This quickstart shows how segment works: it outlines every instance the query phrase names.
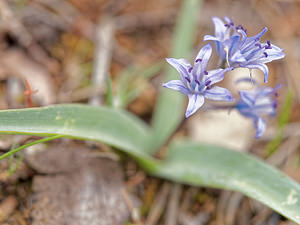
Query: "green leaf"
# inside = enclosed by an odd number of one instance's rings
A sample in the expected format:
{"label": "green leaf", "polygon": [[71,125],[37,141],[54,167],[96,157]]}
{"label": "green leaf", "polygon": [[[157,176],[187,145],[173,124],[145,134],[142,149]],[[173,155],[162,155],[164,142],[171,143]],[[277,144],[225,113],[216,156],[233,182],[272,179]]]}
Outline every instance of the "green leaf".
{"label": "green leaf", "polygon": [[142,156],[147,158],[144,153],[147,148],[149,129],[142,121],[128,112],[106,107],[97,107],[81,105],[67,105],[56,105],[47,107],[13,110],[4,110],[0,111],[0,133],[17,134],[28,134],[40,136],[49,136],[57,134],[66,135],[70,137],[99,141],[119,148],[130,154],[137,156]]}
{"label": "green leaf", "polygon": [[229,150],[224,148],[197,144],[189,142],[174,143],[169,150],[169,155],[161,164],[156,167],[157,170],[153,172],[154,175],[175,181],[198,186],[204,186],[231,190],[240,192],[265,204],[281,214],[299,224],[300,224],[300,186],[283,173],[262,161],[255,158],[239,152]]}
{"label": "green leaf", "polygon": [[[153,151],[157,150],[173,133],[183,118],[184,112],[185,97],[181,94],[168,89],[162,88],[157,103],[154,113],[152,122],[153,126]],[[173,49],[171,53],[171,57],[178,58],[185,58],[189,55],[195,35],[196,27],[196,17],[199,12],[199,10],[202,0],[185,0],[182,7],[175,30],[173,44]],[[178,73],[169,65],[166,65],[166,75],[164,79],[165,82],[171,80],[178,79],[179,77]]]}
{"label": "green leaf", "polygon": [[[97,107],[78,105],[56,105],[48,107],[14,110],[6,110],[0,111],[0,133],[15,134],[28,134],[42,136],[51,136],[49,140],[59,137],[63,135],[71,138],[92,140],[106,143],[117,147],[121,150],[129,154],[148,172],[153,175],[175,181],[188,184],[233,190],[240,192],[265,204],[277,211],[288,218],[300,224],[300,186],[278,170],[255,158],[242,153],[229,150],[219,147],[195,144],[190,142],[184,142],[172,144],[169,150],[168,155],[163,161],[159,161],[151,157],[147,151],[148,139],[150,132],[144,123],[129,113],[111,108],[103,107]],[[44,141],[48,138],[38,141]]]}

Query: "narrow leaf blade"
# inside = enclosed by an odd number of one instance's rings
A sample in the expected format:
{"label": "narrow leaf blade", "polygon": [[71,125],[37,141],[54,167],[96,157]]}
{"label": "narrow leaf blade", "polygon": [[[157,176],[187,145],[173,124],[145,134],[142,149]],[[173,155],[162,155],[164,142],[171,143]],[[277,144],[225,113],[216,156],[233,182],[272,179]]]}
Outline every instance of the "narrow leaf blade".
{"label": "narrow leaf blade", "polygon": [[99,141],[122,149],[131,154],[140,155],[144,155],[143,151],[145,151],[149,131],[147,126],[142,121],[125,111],[115,109],[106,107],[99,107],[80,105],[67,105],[57,105],[46,107],[25,109],[13,110],[4,110],[0,111],[0,133],[23,134],[27,134],[44,136],[48,136],[56,134],[66,135],[70,137]]}
{"label": "narrow leaf blade", "polygon": [[278,170],[260,160],[242,153],[225,149],[221,147],[216,147],[197,144],[189,142],[183,142],[172,145],[170,149],[169,155],[166,160],[156,167],[155,175],[161,177],[188,184],[218,188],[231,190],[240,192],[263,203],[288,218],[299,224],[300,224],[300,185]]}

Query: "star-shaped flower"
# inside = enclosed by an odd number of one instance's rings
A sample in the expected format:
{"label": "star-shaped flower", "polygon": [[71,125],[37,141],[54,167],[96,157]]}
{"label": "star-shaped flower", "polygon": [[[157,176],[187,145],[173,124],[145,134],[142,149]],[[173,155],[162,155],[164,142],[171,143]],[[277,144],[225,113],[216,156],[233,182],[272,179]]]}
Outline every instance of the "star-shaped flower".
{"label": "star-shaped flower", "polygon": [[[254,125],[256,129],[256,138],[260,138],[264,132],[266,128],[266,121],[261,117],[268,116],[275,116],[277,107],[277,102],[273,97],[277,95],[277,91],[281,86],[279,83],[274,89],[270,87],[259,87],[255,83],[255,88],[251,90],[239,91],[240,98],[236,105],[237,110],[243,115],[253,119]],[[254,82],[253,80],[249,82]]]}
{"label": "star-shaped flower", "polygon": [[252,37],[248,37],[245,29],[241,25],[235,26],[233,22],[227,17],[224,17],[225,23],[217,17],[213,17],[212,19],[215,26],[215,36],[207,35],[204,36],[204,40],[211,40],[215,42],[217,52],[219,56],[231,66],[235,68],[238,67],[245,67],[251,69],[255,68],[263,71],[264,75],[264,81],[267,82],[269,71],[266,63],[279,59],[283,58],[285,55],[282,49],[272,44],[271,44],[269,40],[265,43],[261,43],[260,39],[267,30],[266,26],[259,34]]}
{"label": "star-shaped flower", "polygon": [[207,71],[206,68],[210,57],[212,52],[212,48],[210,44],[207,44],[200,50],[194,62],[194,67],[185,59],[181,59],[167,58],[167,62],[175,68],[178,72],[180,76],[181,80],[173,80],[163,84],[163,86],[180,92],[188,97],[189,101],[185,116],[188,117],[195,113],[204,103],[204,98],[220,101],[233,101],[233,98],[231,94],[227,89],[220,87],[212,85],[223,80],[226,72],[233,69],[232,67],[224,69],[219,69]]}

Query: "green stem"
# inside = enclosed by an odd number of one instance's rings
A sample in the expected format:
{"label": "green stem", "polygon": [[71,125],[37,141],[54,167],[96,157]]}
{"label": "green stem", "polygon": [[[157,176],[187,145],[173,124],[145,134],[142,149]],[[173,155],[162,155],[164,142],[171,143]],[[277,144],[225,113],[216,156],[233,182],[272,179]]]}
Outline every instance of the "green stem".
{"label": "green stem", "polygon": [[18,152],[19,151],[24,149],[25,148],[32,146],[36,144],[45,142],[60,138],[65,136],[67,135],[55,135],[50,137],[49,137],[37,140],[38,141],[34,141],[21,146],[15,149],[11,150],[8,152],[0,156],[0,160],[4,159],[5,158]]}

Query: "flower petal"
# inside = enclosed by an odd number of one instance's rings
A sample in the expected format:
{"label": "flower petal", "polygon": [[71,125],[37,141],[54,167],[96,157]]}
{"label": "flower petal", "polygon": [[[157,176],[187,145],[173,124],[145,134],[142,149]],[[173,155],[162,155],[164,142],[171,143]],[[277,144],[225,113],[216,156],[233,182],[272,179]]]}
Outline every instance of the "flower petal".
{"label": "flower petal", "polygon": [[267,63],[272,61],[275,60],[281,59],[285,57],[285,52],[284,54],[283,49],[280,48],[272,44],[271,43],[271,47],[270,49],[266,49],[265,52],[267,53],[267,57],[263,57],[259,59],[259,62],[262,63]]}
{"label": "flower petal", "polygon": [[256,35],[252,37],[249,37],[245,39],[243,45],[244,45],[243,47],[244,49],[248,47],[249,45],[253,44],[253,41],[258,41],[268,29],[267,27],[264,27],[262,31]]}
{"label": "flower petal", "polygon": [[268,67],[264,64],[251,64],[243,66],[240,67],[245,67],[251,69],[255,69],[253,68],[261,70],[264,74],[264,82],[266,83],[268,78],[269,72]]}
{"label": "flower petal", "polygon": [[203,41],[209,41],[207,40],[216,41],[221,41],[220,38],[210,35],[205,35],[203,39]]}
{"label": "flower petal", "polygon": [[183,82],[180,80],[171,80],[171,81],[164,83],[162,86],[170,89],[178,91],[185,95],[188,95],[190,92],[185,86]]}
{"label": "flower petal", "polygon": [[267,87],[261,88],[260,91],[260,96],[266,96],[274,93],[279,89],[281,88],[281,84],[277,84],[275,88]]}
{"label": "flower petal", "polygon": [[180,75],[182,81],[185,82],[185,77],[189,77],[189,72],[188,72],[191,67],[192,67],[190,63],[185,59],[166,58],[166,61],[177,70]]}
{"label": "flower petal", "polygon": [[212,48],[210,44],[208,44],[201,48],[195,60],[193,69],[192,71],[194,76],[196,76],[199,81],[202,74],[206,68],[210,57],[211,57],[212,52]]}
{"label": "flower petal", "polygon": [[222,39],[224,38],[224,34],[227,28],[225,26],[223,22],[220,18],[216,17],[213,17],[212,20],[215,26],[215,36],[218,38]]}
{"label": "flower petal", "polygon": [[250,90],[252,91],[239,91],[239,93],[241,100],[249,106],[253,106],[255,102],[257,94],[258,93],[254,90]]}
{"label": "flower petal", "polygon": [[187,118],[196,112],[204,103],[204,97],[201,95],[194,94],[190,94],[188,95],[189,101],[188,106],[185,114],[186,118]]}
{"label": "flower petal", "polygon": [[208,75],[204,77],[204,83],[209,83],[209,85],[211,85],[221,81],[224,79],[224,76],[227,71],[230,71],[234,69],[233,67],[228,67],[230,68],[222,69],[212,70],[208,71]]}
{"label": "flower petal", "polygon": [[226,101],[230,102],[234,100],[231,93],[226,89],[221,87],[215,86],[214,87],[204,92],[204,96],[209,99],[219,101]]}
{"label": "flower petal", "polygon": [[259,138],[260,138],[266,129],[266,122],[261,118],[259,117],[254,120],[254,125],[256,129],[256,136],[254,137]]}

